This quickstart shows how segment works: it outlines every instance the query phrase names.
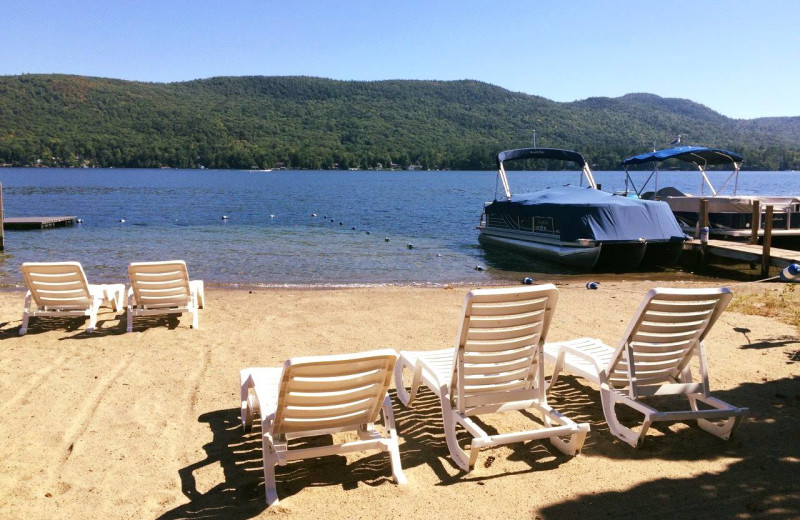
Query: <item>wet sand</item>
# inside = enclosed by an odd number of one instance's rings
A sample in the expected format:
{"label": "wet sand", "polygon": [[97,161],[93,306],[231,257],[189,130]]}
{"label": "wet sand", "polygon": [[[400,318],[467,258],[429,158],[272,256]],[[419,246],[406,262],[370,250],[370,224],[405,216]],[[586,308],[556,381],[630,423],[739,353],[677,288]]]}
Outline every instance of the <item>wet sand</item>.
{"label": "wet sand", "polygon": [[[548,443],[532,442],[483,451],[472,474],[462,474],[448,456],[437,400],[427,391],[411,409],[393,401],[407,486],[392,483],[387,454],[357,454],[294,462],[277,469],[280,506],[265,508],[259,435],[240,432],[238,370],[248,366],[279,366],[287,357],[363,351],[377,348],[434,349],[453,345],[466,288],[377,287],[344,289],[207,290],[207,308],[200,312],[200,330],[189,329],[189,316],[137,320],[134,333],[125,334],[125,315],[102,308],[96,333],[84,334],[85,319],[33,319],[27,336],[18,337],[24,292],[0,292],[0,518],[247,518],[277,516],[293,518],[531,518],[618,517],[631,514],[662,518],[739,517],[791,518],[800,516],[800,442],[800,341],[795,327],[767,318],[726,312],[707,340],[712,394],[751,411],[731,441],[722,441],[688,423],[660,424],[650,430],[643,448],[634,449],[612,437],[604,420],[596,387],[568,375],[560,380],[550,399],[551,405],[574,419],[592,425],[582,455],[567,458]],[[710,283],[603,280],[599,291],[586,291],[583,281],[563,283],[549,341],[592,335],[614,346],[646,291],[656,285],[694,287]],[[502,432],[526,423],[518,413],[485,417],[486,430]],[[753,290],[740,285],[735,294]]]}

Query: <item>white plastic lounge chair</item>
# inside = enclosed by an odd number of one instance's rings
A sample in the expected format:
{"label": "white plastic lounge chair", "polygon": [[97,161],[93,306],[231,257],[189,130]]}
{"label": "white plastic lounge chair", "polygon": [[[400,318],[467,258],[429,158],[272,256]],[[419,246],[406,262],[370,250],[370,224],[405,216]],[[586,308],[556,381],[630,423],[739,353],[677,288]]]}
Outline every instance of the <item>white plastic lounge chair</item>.
{"label": "white plastic lounge chair", "polygon": [[173,314],[192,313],[192,328],[198,329],[198,309],[204,308],[204,285],[202,280],[190,280],[185,262],[179,261],[147,262],[130,263],[129,268],[129,274],[131,285],[128,294],[127,332],[133,332],[133,317],[165,314]]}
{"label": "white plastic lounge chair", "polygon": [[[546,405],[542,350],[558,296],[555,286],[548,284],[523,288],[477,289],[467,294],[455,348],[431,351],[402,351],[395,369],[396,393],[403,404],[410,405],[415,398],[420,384],[426,385],[440,398],[446,439],[450,454],[460,468],[468,472],[473,468],[480,449],[505,444],[548,438],[561,451],[572,456],[580,451],[589,428],[588,424],[578,424]],[[530,430],[488,436],[471,418],[481,414],[530,409],[539,410],[544,421],[543,427]],[[460,423],[473,438],[468,453],[458,445],[455,429]],[[403,372],[406,367],[413,372],[413,378],[410,393],[406,391],[403,381]],[[558,437],[570,437],[568,442]]]}
{"label": "white plastic lounge chair", "polygon": [[[88,316],[90,320],[87,332],[92,333],[96,327],[98,309],[108,301],[115,312],[121,309],[125,288],[124,284],[89,284],[80,262],[54,262],[50,263],[26,262],[21,267],[28,290],[25,299],[20,335],[26,335],[30,317],[39,317]],[[31,302],[35,302],[37,309],[31,310]]]}
{"label": "white plastic lounge chair", "polygon": [[[747,409],[734,407],[709,395],[707,364],[703,342],[709,331],[728,304],[732,296],[728,288],[708,289],[669,289],[659,288],[648,291],[616,350],[597,339],[585,338],[559,343],[545,344],[545,358],[556,365],[548,389],[555,383],[562,368],[600,386],[600,393],[604,414],[612,434],[634,447],[641,444],[652,422],[697,420],[699,427],[723,439],[728,439],[740,422]],[[692,409],[685,411],[659,411],[642,402],[642,398],[657,395],[686,395]],[[641,429],[637,432],[621,424],[614,409],[616,404],[624,404],[643,414],[644,420]],[[699,363],[700,381],[693,383],[691,362],[694,356]],[[721,425],[711,421],[724,421]],[[700,407],[698,402],[709,406]]]}
{"label": "white plastic lounge chair", "polygon": [[[402,471],[391,401],[387,393],[397,355],[394,350],[388,349],[355,354],[290,358],[281,368],[247,368],[240,371],[242,423],[245,430],[250,431],[255,413],[260,416],[267,505],[273,505],[278,503],[274,468],[276,464],[285,465],[287,461],[360,451],[375,450],[389,451],[393,478],[399,484],[406,484],[406,478]],[[361,440],[319,447],[290,449],[288,441],[294,438],[331,434],[345,431],[356,431]],[[382,410],[387,435],[383,437],[373,424]]]}

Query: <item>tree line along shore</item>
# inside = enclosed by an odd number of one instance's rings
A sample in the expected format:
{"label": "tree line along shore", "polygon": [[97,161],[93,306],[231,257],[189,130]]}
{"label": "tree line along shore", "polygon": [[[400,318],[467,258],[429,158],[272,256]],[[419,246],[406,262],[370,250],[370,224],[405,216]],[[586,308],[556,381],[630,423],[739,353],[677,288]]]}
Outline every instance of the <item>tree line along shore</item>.
{"label": "tree line along shore", "polygon": [[[66,75],[0,76],[0,166],[252,169],[414,169],[493,170],[497,151],[530,145],[531,131],[536,129],[539,146],[579,150],[597,170],[619,170],[623,157],[663,146],[681,133],[685,144],[711,146],[733,150],[745,156],[744,170],[800,170],[800,117],[731,119],[691,100],[666,98],[650,94],[629,94],[616,98],[593,98],[565,104],[475,81],[433,81],[399,80],[367,82],[341,81],[309,77],[222,77],[174,83],[149,83]],[[538,169],[553,169],[555,165],[537,164]]]}

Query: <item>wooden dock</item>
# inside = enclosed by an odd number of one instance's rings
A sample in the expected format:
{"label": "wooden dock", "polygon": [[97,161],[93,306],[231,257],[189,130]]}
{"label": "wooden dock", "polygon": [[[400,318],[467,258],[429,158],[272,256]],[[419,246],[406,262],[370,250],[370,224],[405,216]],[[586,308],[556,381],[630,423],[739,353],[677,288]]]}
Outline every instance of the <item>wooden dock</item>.
{"label": "wooden dock", "polygon": [[[706,253],[714,256],[738,260],[745,262],[762,262],[763,252],[763,246],[761,245],[723,240],[710,239],[707,243],[706,248]],[[769,249],[769,265],[782,269],[791,264],[796,263],[800,263],[800,251],[775,248],[773,247]],[[702,243],[698,240],[684,242],[684,250],[690,250],[697,251],[702,249]]]}
{"label": "wooden dock", "polygon": [[3,219],[3,228],[6,230],[24,230],[41,229],[71,226],[77,222],[77,217],[73,216],[30,216],[28,217],[13,217]]}

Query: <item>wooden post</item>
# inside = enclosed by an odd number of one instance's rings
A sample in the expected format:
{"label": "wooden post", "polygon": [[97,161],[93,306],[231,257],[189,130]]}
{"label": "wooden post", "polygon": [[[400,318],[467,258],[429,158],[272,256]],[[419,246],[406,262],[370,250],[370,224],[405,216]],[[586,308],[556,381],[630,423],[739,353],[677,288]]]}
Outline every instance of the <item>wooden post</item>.
{"label": "wooden post", "polygon": [[757,199],[753,201],[753,206],[751,224],[751,238],[750,243],[754,245],[758,243],[758,232],[761,226],[761,218],[760,201]]}
{"label": "wooden post", "polygon": [[[702,198],[699,201],[697,232],[696,238],[700,238],[702,234],[700,230],[704,227],[708,227],[708,199]],[[698,253],[698,261],[700,270],[705,269],[708,260],[707,251],[707,243],[701,243]]]}
{"label": "wooden post", "polygon": [[2,191],[2,185],[0,182],[0,251],[4,251],[4,214],[3,210]]}
{"label": "wooden post", "polygon": [[762,258],[762,268],[761,272],[763,277],[769,277],[770,257],[771,239],[773,220],[773,205],[766,205],[765,222],[765,226],[763,239]]}

